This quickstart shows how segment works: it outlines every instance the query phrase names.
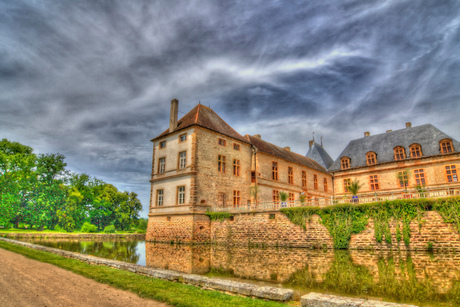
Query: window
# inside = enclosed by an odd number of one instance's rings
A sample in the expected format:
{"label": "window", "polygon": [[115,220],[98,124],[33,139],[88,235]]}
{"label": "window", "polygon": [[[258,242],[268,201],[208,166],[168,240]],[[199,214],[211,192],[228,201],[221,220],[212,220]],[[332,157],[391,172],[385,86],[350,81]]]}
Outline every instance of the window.
{"label": "window", "polygon": [[302,187],[305,188],[307,187],[307,176],[306,171],[302,171]]}
{"label": "window", "polygon": [[161,141],[163,142],[160,142],[159,146],[160,148],[161,149],[166,147],[166,141]]}
{"label": "window", "polygon": [[186,134],[181,134],[179,137],[179,142],[183,142],[187,140],[187,134],[185,133]]}
{"label": "window", "polygon": [[240,198],[240,191],[238,191],[234,190],[233,193],[233,206],[235,207],[239,207],[241,203]]}
{"label": "window", "polygon": [[289,184],[293,184],[294,182],[293,172],[293,168],[292,167],[288,167],[288,182]]}
{"label": "window", "polygon": [[225,207],[225,199],[226,201],[225,193],[220,193],[222,192],[218,193],[218,206],[222,208]]}
{"label": "window", "polygon": [[240,150],[240,145],[239,144],[235,144],[234,142],[233,147],[233,149],[238,150]]}
{"label": "window", "polygon": [[348,187],[349,187],[351,183],[351,179],[344,179],[343,182],[344,186],[344,190],[345,194],[347,192],[349,192]]}
{"label": "window", "polygon": [[252,183],[256,182],[256,173],[257,172],[253,171],[251,173],[251,181]]}
{"label": "window", "polygon": [[378,175],[371,175],[370,178],[370,186],[371,190],[378,190],[380,189],[379,184]]}
{"label": "window", "polygon": [[225,173],[225,167],[226,161],[226,157],[221,155],[218,155],[218,172]]}
{"label": "window", "polygon": [[343,170],[348,169],[350,168],[350,164],[351,164],[350,158],[346,157],[342,157],[344,158],[341,158],[341,169]]}
{"label": "window", "polygon": [[186,152],[180,152],[179,155],[179,169],[185,169],[186,167]]}
{"label": "window", "polygon": [[226,140],[219,138],[218,140],[218,144],[222,146],[226,146]]}
{"label": "window", "polygon": [[400,146],[398,146],[394,148],[394,160],[404,160],[405,158],[405,151],[404,147]]}
{"label": "window", "polygon": [[233,160],[233,175],[238,176],[240,176],[240,161],[238,160]]}
{"label": "window", "polygon": [[375,165],[377,162],[377,160],[375,152],[369,152],[366,154],[367,164],[368,165]]}
{"label": "window", "polygon": [[413,158],[423,157],[422,156],[421,146],[418,144],[413,144],[409,147],[410,149],[412,159]]}
{"label": "window", "polygon": [[440,142],[440,152],[443,153],[449,153],[453,152],[453,150],[452,141],[449,139],[445,139]]}
{"label": "window", "polygon": [[273,190],[272,198],[273,202],[279,202],[280,200],[279,191],[277,190]]}
{"label": "window", "polygon": [[328,183],[327,178],[324,178],[323,182],[324,184],[324,192],[327,192],[328,190]]}
{"label": "window", "polygon": [[184,204],[185,202],[185,186],[181,186],[177,188],[177,203],[180,204]]}
{"label": "window", "polygon": [[162,189],[158,190],[157,191],[157,206],[163,206],[164,192],[164,190]]}
{"label": "window", "polygon": [[158,169],[158,173],[161,174],[165,173],[165,158],[163,157],[164,158],[160,158],[159,161]]}
{"label": "window", "polygon": [[314,174],[314,189],[318,189],[318,178],[317,174]]}
{"label": "window", "polygon": [[401,171],[397,173],[397,177],[399,182],[399,186],[402,188],[403,188],[407,187],[409,182],[408,181],[408,172],[406,171]]}
{"label": "window", "polygon": [[456,167],[455,165],[450,165],[445,167],[446,169],[447,181],[450,182],[458,182],[458,179]]}
{"label": "window", "polygon": [[414,174],[416,182],[416,185],[423,186],[427,185],[426,184],[426,179],[424,171],[424,169],[416,169],[415,171],[414,169]]}
{"label": "window", "polygon": [[276,162],[272,162],[272,179],[274,180],[278,180],[278,163]]}
{"label": "window", "polygon": [[290,202],[294,202],[294,193],[289,193],[289,196],[288,201]]}

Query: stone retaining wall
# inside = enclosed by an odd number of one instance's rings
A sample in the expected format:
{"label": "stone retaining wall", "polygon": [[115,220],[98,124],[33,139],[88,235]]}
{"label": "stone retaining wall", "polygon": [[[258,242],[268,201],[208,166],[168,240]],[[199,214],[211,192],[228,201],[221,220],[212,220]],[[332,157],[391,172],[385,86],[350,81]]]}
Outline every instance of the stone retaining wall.
{"label": "stone retaining wall", "polygon": [[[227,219],[223,221],[217,220],[211,222],[211,243],[229,246],[281,246],[315,248],[333,248],[332,238],[327,229],[321,222],[319,215],[313,215],[305,230],[301,227],[292,223],[282,212],[243,213],[234,215],[233,220]],[[460,251],[460,235],[454,224],[445,223],[439,213],[432,210],[424,213],[421,219],[421,224],[415,219],[410,223],[411,232],[410,243],[407,247],[403,241],[397,242],[396,235],[396,223],[390,223],[392,243],[388,244],[384,240],[380,244],[375,238],[373,221],[371,218],[365,230],[357,234],[352,235],[350,242],[349,249],[382,250],[426,250],[431,249],[435,251]]]}
{"label": "stone retaining wall", "polygon": [[56,233],[0,233],[0,237],[15,239],[21,238],[30,239],[38,238],[41,239],[70,239],[85,240],[106,241],[123,239],[124,240],[132,240],[145,241],[145,234],[101,234],[97,233],[93,234],[90,233],[86,234],[78,234]]}
{"label": "stone retaining wall", "polygon": [[413,305],[408,305],[371,300],[362,299],[358,298],[342,297],[333,295],[322,294],[316,293],[310,293],[301,297],[301,306],[304,307],[417,307]]}

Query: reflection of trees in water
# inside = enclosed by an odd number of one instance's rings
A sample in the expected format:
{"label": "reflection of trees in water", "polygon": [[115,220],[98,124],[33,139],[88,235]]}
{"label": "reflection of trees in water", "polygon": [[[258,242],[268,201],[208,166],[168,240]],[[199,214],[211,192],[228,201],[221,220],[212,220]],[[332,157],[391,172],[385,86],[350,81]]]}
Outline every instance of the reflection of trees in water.
{"label": "reflection of trees in water", "polygon": [[140,256],[137,252],[138,241],[102,241],[98,242],[92,241],[76,241],[70,240],[48,241],[41,240],[39,241],[35,241],[34,243],[50,247],[91,255],[99,257],[132,263],[138,263]]}
{"label": "reflection of trees in water", "polygon": [[460,303],[460,282],[456,280],[451,280],[453,287],[446,293],[439,293],[433,277],[429,276],[424,268],[416,268],[410,253],[406,257],[382,256],[377,257],[377,276],[373,275],[365,265],[354,264],[349,251],[337,250],[331,268],[320,278],[314,274],[307,264],[304,268],[291,275],[289,279],[283,286],[307,292],[314,291],[338,293],[363,297],[381,297],[390,300],[408,302],[434,302],[438,303],[445,302],[450,305]]}

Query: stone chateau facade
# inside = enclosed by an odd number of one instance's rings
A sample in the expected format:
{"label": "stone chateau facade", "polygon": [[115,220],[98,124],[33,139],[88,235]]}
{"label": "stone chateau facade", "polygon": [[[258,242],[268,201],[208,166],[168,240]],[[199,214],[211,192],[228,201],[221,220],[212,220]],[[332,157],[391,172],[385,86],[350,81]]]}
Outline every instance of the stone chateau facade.
{"label": "stone chateau facade", "polygon": [[171,100],[170,128],[152,140],[153,146],[149,224],[147,240],[169,241],[174,239],[182,241],[206,241],[210,234],[210,222],[205,213],[208,207],[225,208],[280,201],[280,192],[286,192],[288,201],[295,201],[301,198],[312,199],[349,195],[348,185],[357,178],[363,186],[359,193],[400,193],[409,188],[421,187],[430,188],[458,186],[458,169],[460,162],[460,143],[429,124],[416,127],[406,124],[406,128],[372,136],[366,131],[364,138],[351,141],[334,162],[322,145],[310,140],[308,155],[304,156],[291,151],[289,147],[282,148],[263,140],[260,135],[240,135],[210,108],[199,104],[178,120],[178,99]]}

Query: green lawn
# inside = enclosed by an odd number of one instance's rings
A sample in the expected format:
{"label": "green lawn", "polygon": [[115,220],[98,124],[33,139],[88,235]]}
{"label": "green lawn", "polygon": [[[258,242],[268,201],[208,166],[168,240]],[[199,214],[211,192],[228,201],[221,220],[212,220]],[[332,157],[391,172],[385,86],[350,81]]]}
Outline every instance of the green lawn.
{"label": "green lawn", "polygon": [[54,265],[102,283],[110,285],[117,288],[130,291],[137,294],[142,297],[164,302],[174,306],[207,306],[211,307],[228,306],[266,306],[270,307],[281,306],[286,306],[286,304],[275,302],[230,295],[215,291],[204,290],[194,286],[171,282],[140,275],[133,273],[103,266],[91,265],[74,259],[70,259],[50,253],[35,250],[1,241],[0,242],[0,247],[25,256],[29,258]]}

